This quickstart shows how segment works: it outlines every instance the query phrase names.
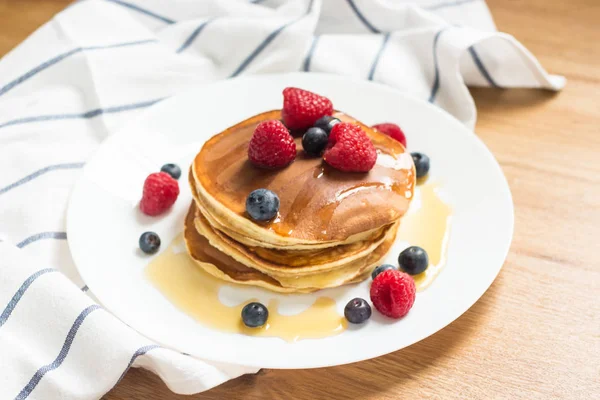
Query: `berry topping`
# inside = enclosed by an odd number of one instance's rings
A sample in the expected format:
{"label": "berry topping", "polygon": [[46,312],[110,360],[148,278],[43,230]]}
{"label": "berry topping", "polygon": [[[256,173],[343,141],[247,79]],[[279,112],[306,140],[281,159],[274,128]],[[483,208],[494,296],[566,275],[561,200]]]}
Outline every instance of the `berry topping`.
{"label": "berry topping", "polygon": [[407,146],[406,138],[403,132],[399,126],[395,124],[391,123],[382,123],[373,126],[372,128],[376,129],[376,130],[385,134],[398,141],[405,147]]}
{"label": "berry topping", "polygon": [[317,127],[312,127],[307,130],[302,139],[302,145],[306,153],[313,156],[320,156],[326,146],[328,142],[328,135],[324,129]]}
{"label": "berry topping", "polygon": [[161,214],[172,206],[175,202],[179,194],[179,187],[177,181],[168,174],[164,172],[160,172],[156,173],[152,173],[146,178],[143,189],[143,195],[140,204],[140,208],[143,213],[150,216],[155,216]]}
{"label": "berry topping", "polygon": [[389,269],[397,269],[396,267],[390,264],[384,264],[375,268],[372,272],[371,276],[373,280],[381,273]]}
{"label": "berry topping", "polygon": [[252,219],[259,221],[266,221],[275,217],[279,209],[280,201],[277,195],[272,191],[265,189],[257,189],[250,193],[246,200],[246,210]]}
{"label": "berry topping", "polygon": [[427,175],[429,171],[430,167],[430,160],[428,156],[422,153],[414,152],[411,155],[413,159],[415,166],[417,178],[421,178]]}
{"label": "berry topping", "polygon": [[314,125],[318,119],[326,115],[331,115],[333,111],[332,102],[327,98],[303,89],[288,87],[283,92],[284,99],[282,113],[283,121],[288,128],[294,130],[306,129]]}
{"label": "berry topping", "polygon": [[371,141],[361,127],[354,124],[341,122],[335,125],[331,131],[327,148],[323,157],[326,163],[339,170],[349,172],[366,172],[374,167],[377,157],[377,153],[375,148]]}
{"label": "berry topping", "polygon": [[246,305],[242,310],[241,315],[243,323],[248,327],[254,328],[263,326],[267,322],[268,316],[268,309],[262,304],[257,302],[253,302]]}
{"label": "berry topping", "polygon": [[347,320],[351,323],[356,324],[360,324],[366,321],[371,317],[372,311],[370,306],[364,299],[360,298],[354,298],[347,303],[344,310],[344,314]]}
{"label": "berry topping", "polygon": [[160,171],[169,174],[173,179],[177,180],[180,178],[181,174],[181,170],[179,166],[175,164],[171,163],[162,166]]}
{"label": "berry topping", "polygon": [[383,272],[371,283],[370,296],[374,306],[379,312],[388,317],[393,318],[400,318],[406,315],[413,306],[415,299],[416,289],[414,281],[410,275],[396,270],[391,269]]}
{"label": "berry topping", "polygon": [[160,237],[156,233],[152,232],[144,232],[139,239],[139,246],[142,251],[147,254],[153,254],[157,252],[160,247],[161,243]]}
{"label": "berry topping", "polygon": [[329,135],[333,126],[334,126],[342,121],[334,117],[327,115],[320,118],[315,122],[314,126],[322,129]]}
{"label": "berry topping", "polygon": [[287,165],[295,159],[296,155],[296,146],[293,138],[286,127],[279,120],[269,120],[258,124],[249,143],[248,152],[248,156],[250,160],[254,165],[265,168],[279,168]]}
{"label": "berry topping", "polygon": [[428,255],[424,249],[420,247],[416,246],[411,246],[402,251],[398,257],[398,261],[401,269],[411,275],[415,275],[424,272],[427,268],[429,264]]}

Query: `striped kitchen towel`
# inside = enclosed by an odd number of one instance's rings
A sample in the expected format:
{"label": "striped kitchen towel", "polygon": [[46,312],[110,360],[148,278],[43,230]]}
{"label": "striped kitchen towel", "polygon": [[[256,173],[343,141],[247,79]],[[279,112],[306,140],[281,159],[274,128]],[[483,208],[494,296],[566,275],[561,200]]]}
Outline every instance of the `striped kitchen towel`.
{"label": "striped kitchen towel", "polygon": [[341,74],[381,82],[438,105],[472,128],[477,114],[466,85],[559,89],[565,84],[562,77],[548,75],[528,51],[510,36],[497,32],[485,3],[480,0],[253,0],[84,0],[73,3],[0,61],[0,399],[97,399],[117,384],[130,366],[140,366],[156,372],[175,393],[196,393],[253,370],[239,366],[210,363],[158,346],[135,332],[97,305],[70,258],[65,231],[65,214],[70,191],[85,162],[105,138],[144,109],[191,86],[246,74],[303,70]]}

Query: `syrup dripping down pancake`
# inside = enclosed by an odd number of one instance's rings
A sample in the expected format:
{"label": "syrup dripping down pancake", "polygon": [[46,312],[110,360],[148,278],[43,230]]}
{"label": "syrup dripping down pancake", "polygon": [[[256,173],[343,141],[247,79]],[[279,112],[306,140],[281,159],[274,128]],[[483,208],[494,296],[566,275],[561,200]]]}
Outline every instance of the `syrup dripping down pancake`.
{"label": "syrup dripping down pancake", "polygon": [[[268,170],[255,167],[247,160],[247,146],[256,125],[262,121],[280,118],[280,110],[263,113],[248,119],[216,135],[207,142],[196,157],[191,167],[195,194],[203,208],[221,228],[235,239],[248,245],[269,248],[303,248],[310,249],[330,247],[362,240],[375,234],[380,229],[397,221],[406,211],[413,195],[415,180],[414,168],[411,157],[401,144],[337,111],[334,115],[344,121],[359,123],[379,151],[376,166],[367,173],[349,173],[338,171],[324,164],[321,158],[309,157],[301,150],[300,138],[296,138],[298,153],[295,161],[285,168],[274,170]],[[258,188],[265,188],[277,193],[281,202],[278,217],[267,223],[258,223],[249,219],[245,212],[245,200],[248,194]]]}

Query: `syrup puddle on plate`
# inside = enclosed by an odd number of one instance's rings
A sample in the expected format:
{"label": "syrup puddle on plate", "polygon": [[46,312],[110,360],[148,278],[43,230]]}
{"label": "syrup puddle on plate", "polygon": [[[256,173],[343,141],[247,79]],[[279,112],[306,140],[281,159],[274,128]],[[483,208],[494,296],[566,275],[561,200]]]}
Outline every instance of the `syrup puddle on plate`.
{"label": "syrup puddle on plate", "polygon": [[[294,315],[286,315],[279,312],[279,300],[273,299],[267,303],[269,314],[268,323],[260,328],[248,328],[241,322],[241,311],[244,306],[255,299],[250,299],[238,305],[230,307],[218,300],[221,287],[233,284],[223,282],[200,269],[187,254],[181,234],[167,248],[153,259],[146,268],[146,276],[159,291],[177,307],[207,327],[224,332],[245,334],[255,336],[278,337],[290,342],[311,338],[321,338],[339,334],[347,328],[347,320],[337,312],[335,299],[327,297],[318,297],[313,304],[303,311]],[[421,246],[428,252],[430,264],[426,271],[414,277],[418,292],[422,291],[432,283],[445,264],[449,235],[452,210],[438,195],[436,186],[432,184],[418,185],[420,192],[420,202],[419,207],[409,212],[402,218],[397,238],[410,244]],[[368,299],[368,291],[363,297]]]}
{"label": "syrup puddle on plate", "polygon": [[429,266],[423,273],[413,276],[418,291],[423,291],[435,280],[445,265],[452,218],[452,208],[442,200],[437,192],[438,188],[435,184],[425,183],[416,187],[420,190],[420,204],[411,204],[411,207],[419,205],[419,207],[411,209],[401,220],[396,240],[406,241],[410,246],[420,246],[427,252],[429,259]]}
{"label": "syrup puddle on plate", "polygon": [[180,234],[166,250],[154,258],[146,268],[146,275],[156,288],[176,306],[206,326],[223,332],[240,333],[255,336],[279,337],[290,342],[310,338],[320,338],[339,334],[347,328],[347,320],[337,312],[335,301],[328,297],[320,297],[304,311],[294,315],[284,315],[278,312],[279,302],[273,299],[267,303],[269,315],[267,324],[259,328],[248,328],[241,321],[241,311],[244,306],[256,299],[249,299],[244,303],[231,307],[223,304],[219,299],[219,291],[222,286],[228,285],[200,269],[187,254],[182,236]]}

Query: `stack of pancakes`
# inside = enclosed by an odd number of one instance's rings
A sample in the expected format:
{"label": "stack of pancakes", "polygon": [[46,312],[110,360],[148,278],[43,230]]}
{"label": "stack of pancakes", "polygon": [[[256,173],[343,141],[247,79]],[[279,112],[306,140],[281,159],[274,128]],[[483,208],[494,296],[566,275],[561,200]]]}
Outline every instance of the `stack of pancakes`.
{"label": "stack of pancakes", "polygon": [[[298,152],[295,161],[285,168],[273,170],[261,169],[251,164],[247,156],[247,148],[255,128],[262,121],[281,118],[281,111],[275,110],[256,115],[218,134],[205,143],[190,167],[189,180],[194,198],[185,222],[185,239],[188,252],[201,268],[212,275],[227,281],[264,287],[279,292],[308,292],[359,281],[367,277],[388,251],[394,240],[400,219],[406,211],[413,196],[415,173],[412,159],[400,143],[339,112],[333,113],[340,121],[358,123],[371,139],[378,152],[377,164],[367,173],[342,172],[327,166],[320,157],[310,157],[303,152],[300,138],[296,138]],[[279,214],[272,220],[264,223],[252,220],[245,211],[245,202],[248,194],[258,188],[269,189],[278,195],[280,202]]]}

